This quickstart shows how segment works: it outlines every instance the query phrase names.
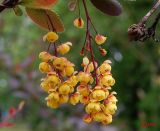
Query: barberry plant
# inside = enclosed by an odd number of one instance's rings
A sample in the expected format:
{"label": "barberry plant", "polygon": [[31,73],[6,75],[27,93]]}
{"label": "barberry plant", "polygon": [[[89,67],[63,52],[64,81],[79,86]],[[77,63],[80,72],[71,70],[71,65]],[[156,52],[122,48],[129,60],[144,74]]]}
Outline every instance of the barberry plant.
{"label": "barberry plant", "polygon": [[[41,79],[41,87],[47,94],[46,98],[46,102],[47,106],[54,109],[58,108],[61,104],[69,103],[75,105],[79,103],[83,105],[86,113],[83,118],[83,121],[87,123],[94,121],[102,123],[106,125],[112,123],[112,117],[115,113],[117,109],[117,104],[116,92],[111,91],[115,83],[115,80],[112,75],[111,70],[111,60],[106,60],[102,63],[100,63],[96,60],[96,56],[92,46],[97,46],[99,53],[103,56],[107,56],[107,51],[102,47],[107,41],[107,36],[102,34],[98,32],[92,21],[90,14],[88,10],[88,0],[70,0],[69,4],[69,8],[72,12],[78,10],[78,17],[73,21],[73,25],[79,29],[85,28],[85,40],[80,53],[82,57],[82,64],[83,70],[79,71],[75,71],[75,65],[64,56],[66,54],[71,50],[72,44],[71,42],[60,42],[60,37],[59,32],[64,32],[64,27],[62,22],[59,17],[55,12],[51,10],[51,7],[59,1],[57,0],[10,0],[6,1],[4,0],[0,6],[0,12],[8,8],[13,8],[15,14],[19,16],[23,14],[19,6],[24,6],[28,15],[35,23],[49,31],[43,38],[44,43],[48,44],[47,50],[41,52],[39,55],[41,62],[39,65],[39,70],[46,76]],[[98,9],[104,13],[113,16],[117,16],[121,14],[122,9],[120,4],[115,0],[90,0],[91,3]],[[81,15],[81,4],[84,9],[86,18],[84,21]]]}

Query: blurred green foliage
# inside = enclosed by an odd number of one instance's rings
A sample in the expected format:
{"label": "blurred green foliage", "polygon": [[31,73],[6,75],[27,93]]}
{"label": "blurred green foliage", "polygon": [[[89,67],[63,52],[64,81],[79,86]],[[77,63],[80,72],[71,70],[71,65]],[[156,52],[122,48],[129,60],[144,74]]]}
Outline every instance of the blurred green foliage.
{"label": "blurred green foliage", "polygon": [[[136,23],[150,10],[155,1],[133,1],[125,0],[121,2],[123,6],[123,12],[121,16],[115,17],[106,16],[92,6],[90,2],[87,3],[94,23],[97,29],[100,33],[108,36],[108,41],[104,48],[106,48],[108,52],[107,56],[103,57],[96,53],[96,58],[100,63],[107,59],[111,59],[113,63],[113,75],[116,80],[116,84],[113,89],[118,93],[118,111],[115,117],[112,125],[107,127],[101,126],[95,123],[88,125],[84,124],[81,119],[83,112],[83,108],[79,105],[75,107],[69,105],[65,105],[57,110],[48,109],[44,103],[44,98],[46,94],[43,93],[39,87],[41,76],[38,70],[38,63],[39,65],[38,55],[40,51],[46,50],[47,46],[42,41],[42,36],[47,32],[40,29],[27,18],[26,14],[21,17],[15,17],[15,16],[11,9],[0,14],[0,109],[2,112],[1,120],[5,116],[5,112],[12,106],[17,106],[21,100],[26,100],[26,105],[23,111],[18,115],[14,121],[18,127],[1,129],[0,130],[5,131],[17,130],[22,127],[21,131],[29,130],[38,131],[72,131],[70,130],[77,131],[82,130],[87,131],[102,130],[117,131],[121,130],[126,131],[156,131],[160,130],[160,94],[159,96],[160,88],[160,44],[149,41],[144,43],[136,42],[129,42],[127,35],[127,29],[131,24]],[[65,26],[65,32],[60,34],[61,42],[70,41],[74,44],[71,52],[66,56],[77,65],[77,70],[81,68],[79,65],[81,64],[82,58],[79,53],[84,41],[85,35],[85,30],[79,30],[72,26],[73,21],[78,15],[77,11],[74,13],[69,11],[66,5],[68,1],[61,0],[54,9],[61,17]],[[141,126],[143,122],[154,123],[157,125],[156,126],[144,128]],[[81,7],[82,18],[86,18],[84,16],[83,7]],[[93,51],[98,52],[96,44]],[[153,22],[154,15],[150,20],[149,24]]]}

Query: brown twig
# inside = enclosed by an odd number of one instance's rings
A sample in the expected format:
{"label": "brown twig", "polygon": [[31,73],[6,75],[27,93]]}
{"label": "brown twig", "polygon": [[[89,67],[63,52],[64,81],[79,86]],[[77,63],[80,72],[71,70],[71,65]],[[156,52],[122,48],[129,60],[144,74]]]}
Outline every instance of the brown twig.
{"label": "brown twig", "polygon": [[[93,64],[94,68],[94,73],[96,80],[96,85],[98,85],[98,83],[99,79],[98,81],[97,70],[96,63],[93,51],[91,43],[91,38],[90,29],[90,25],[92,25],[95,30],[95,27],[94,27],[89,14],[88,11],[86,3],[86,0],[82,0],[84,6],[87,22],[86,39],[88,40],[86,40],[87,44],[89,47],[90,54],[91,56],[91,60]],[[96,29],[95,32],[97,33]]]}
{"label": "brown twig", "polygon": [[157,16],[154,22],[151,27],[147,28],[146,27],[146,23],[150,17],[150,15],[151,17],[156,10],[157,10],[160,5],[160,0],[158,0],[156,4],[153,7],[141,20],[138,24],[134,24],[129,27],[128,30],[128,34],[130,41],[139,41],[143,42],[150,38],[153,38],[154,40],[154,41],[158,42],[156,38],[155,40],[155,36],[156,28],[160,18],[160,12]]}
{"label": "brown twig", "polygon": [[157,1],[157,2],[153,7],[142,19],[139,23],[139,25],[144,25],[146,23],[150,16],[152,16],[153,13],[157,10],[160,5],[160,0]]}

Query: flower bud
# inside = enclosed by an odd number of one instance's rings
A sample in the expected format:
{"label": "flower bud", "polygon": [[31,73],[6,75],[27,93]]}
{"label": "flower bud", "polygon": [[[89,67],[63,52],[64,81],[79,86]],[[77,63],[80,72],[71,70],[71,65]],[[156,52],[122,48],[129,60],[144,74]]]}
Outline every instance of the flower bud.
{"label": "flower bud", "polygon": [[115,82],[114,78],[110,75],[106,75],[102,77],[101,82],[104,86],[112,86],[116,83]]}
{"label": "flower bud", "polygon": [[86,85],[89,81],[90,83],[91,78],[89,73],[81,72],[78,74],[78,80],[82,83],[86,83]]}
{"label": "flower bud", "polygon": [[78,18],[74,20],[74,26],[78,28],[83,28],[84,26],[84,22],[82,18]]}
{"label": "flower bud", "polygon": [[65,66],[66,62],[64,58],[60,57],[61,58],[57,58],[53,61],[53,65],[56,69],[60,70],[63,70]]}
{"label": "flower bud", "polygon": [[72,66],[68,66],[65,68],[65,72],[67,76],[71,76],[74,72],[74,67]]}
{"label": "flower bud", "polygon": [[88,104],[90,99],[89,96],[85,96],[81,95],[80,98],[80,102],[83,104]]}
{"label": "flower bud", "polygon": [[79,104],[80,96],[78,92],[77,92],[73,94],[72,94],[69,100],[72,105],[76,105],[78,102]]}
{"label": "flower bud", "polygon": [[101,109],[100,103],[99,103],[92,102],[88,104],[85,109],[88,114],[92,113],[96,113],[102,110]]}
{"label": "flower bud", "polygon": [[106,95],[105,91],[101,89],[96,89],[98,90],[94,90],[91,95],[92,95],[92,98],[98,101],[102,101],[102,100],[106,99],[107,96]]}
{"label": "flower bud", "polygon": [[105,120],[106,119],[106,115],[102,112],[99,112],[93,115],[93,117],[94,121],[101,122]]}
{"label": "flower bud", "polygon": [[103,63],[99,68],[100,73],[103,74],[104,74],[104,73],[109,71],[110,73],[111,69],[111,65],[107,63]]}
{"label": "flower bud", "polygon": [[86,85],[80,85],[77,87],[77,91],[83,96],[88,96],[90,94],[90,90],[88,86]]}
{"label": "flower bud", "polygon": [[56,102],[60,101],[59,100],[59,96],[58,92],[53,92],[50,94],[49,95],[46,99],[46,100],[50,100]]}
{"label": "flower bud", "polygon": [[66,83],[62,84],[59,88],[59,93],[61,94],[65,94],[66,95],[70,93],[71,87]]}
{"label": "flower bud", "polygon": [[52,43],[58,40],[59,36],[54,32],[48,32],[46,36],[46,40],[51,43]]}
{"label": "flower bud", "polygon": [[104,56],[108,53],[107,52],[105,49],[101,48],[99,48],[99,50],[102,56]]}
{"label": "flower bud", "polygon": [[59,98],[59,103],[62,104],[67,103],[69,99],[69,96],[67,95],[60,95]]}
{"label": "flower bud", "polygon": [[46,92],[48,92],[50,88],[49,83],[45,81],[44,80],[41,84],[41,88]]}
{"label": "flower bud", "polygon": [[111,114],[111,115],[115,114],[115,113],[117,109],[117,108],[116,104],[114,104],[110,102],[109,103],[105,105],[104,112],[106,114]]}
{"label": "flower bud", "polygon": [[45,52],[41,52],[39,55],[39,59],[44,62],[48,62],[50,60],[54,58],[54,57],[47,52],[43,51]]}
{"label": "flower bud", "polygon": [[96,34],[95,41],[98,45],[100,45],[104,44],[107,38],[108,37],[104,37],[103,35],[98,34],[97,36]]}
{"label": "flower bud", "polygon": [[106,114],[106,117],[104,121],[101,122],[105,125],[106,125],[110,124],[112,121],[112,115],[108,114],[107,116]]}
{"label": "flower bud", "polygon": [[71,42],[67,42],[63,44],[59,46],[58,45],[57,51],[61,54],[63,55],[68,53],[70,50],[70,46],[73,44]]}
{"label": "flower bud", "polygon": [[46,73],[50,71],[51,69],[51,68],[49,64],[45,62],[43,62],[39,64],[39,69],[42,73]]}

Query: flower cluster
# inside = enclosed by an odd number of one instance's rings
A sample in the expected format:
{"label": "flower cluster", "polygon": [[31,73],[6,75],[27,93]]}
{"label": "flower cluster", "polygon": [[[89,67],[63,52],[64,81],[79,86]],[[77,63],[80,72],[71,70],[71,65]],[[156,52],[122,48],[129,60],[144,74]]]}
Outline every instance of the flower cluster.
{"label": "flower cluster", "polygon": [[[110,62],[109,60],[104,61],[98,68],[98,64],[96,63],[97,72],[96,73],[98,81],[98,83],[96,84],[94,84],[94,80],[95,80],[92,76],[94,69],[94,67],[93,62],[89,62],[89,60],[86,56],[85,58],[84,56],[82,66],[84,66],[84,70],[83,72],[79,72],[77,78],[78,76],[78,81],[80,82],[79,86],[77,88],[77,92],[79,92],[80,96],[80,102],[85,105],[85,110],[87,114],[83,117],[84,122],[89,123],[93,121],[101,122],[104,124],[110,124],[112,121],[112,115],[116,113],[115,112],[117,109],[116,103],[117,101],[116,97],[114,96],[115,92],[111,92],[111,94],[109,91],[111,88],[115,83],[115,81],[113,77],[112,78]],[[92,86],[95,85],[97,86]]]}
{"label": "flower cluster", "polygon": [[[73,95],[69,96],[74,92],[74,87],[76,86],[78,82],[77,77],[75,74],[74,64],[70,62],[67,58],[63,57],[58,57],[56,53],[58,52],[58,53],[63,55],[69,52],[71,44],[70,42],[66,42],[57,47],[54,55],[52,55],[49,53],[44,51],[39,54],[39,57],[42,62],[39,65],[39,70],[43,73],[47,74],[45,78],[43,78],[41,83],[41,87],[44,91],[48,93],[48,96],[46,97],[47,105],[48,107],[53,108],[57,108],[62,104],[66,103],[69,101],[73,101]],[[54,42],[58,40],[58,35],[54,32],[50,32],[46,34],[43,39],[51,44],[55,44],[56,43]]]}
{"label": "flower cluster", "polygon": [[[111,61],[107,60],[100,65],[98,63],[95,58],[95,56],[92,45],[93,40],[96,45],[97,45],[102,56],[106,56],[107,52],[102,46],[106,41],[108,37],[99,34],[94,25],[89,15],[86,4],[86,0],[82,0],[85,11],[87,23],[86,25],[79,12],[79,17],[73,21],[74,26],[80,29],[86,27],[86,34],[85,41],[80,54],[83,56],[83,61],[81,65],[83,67],[83,71],[75,72],[74,64],[70,62],[67,58],[58,56],[63,55],[69,52],[72,45],[72,43],[68,42],[62,44],[57,47],[55,42],[58,41],[59,37],[55,32],[50,32],[46,34],[43,38],[49,45],[54,44],[54,54],[52,55],[48,52],[41,52],[39,56],[42,62],[40,63],[39,68],[42,73],[47,73],[46,77],[42,79],[41,87],[44,91],[48,93],[48,95],[46,98],[47,106],[51,108],[58,108],[61,104],[68,103],[68,102],[73,105],[80,103],[84,106],[86,114],[84,115],[83,120],[84,122],[89,123],[93,121],[99,122],[106,125],[112,123],[112,118],[115,113],[117,109],[117,104],[116,92],[112,92],[110,91],[115,84],[115,80],[112,76],[111,69]],[[95,33],[94,37],[91,32],[91,28],[92,26]]]}

